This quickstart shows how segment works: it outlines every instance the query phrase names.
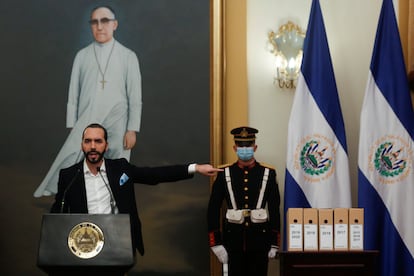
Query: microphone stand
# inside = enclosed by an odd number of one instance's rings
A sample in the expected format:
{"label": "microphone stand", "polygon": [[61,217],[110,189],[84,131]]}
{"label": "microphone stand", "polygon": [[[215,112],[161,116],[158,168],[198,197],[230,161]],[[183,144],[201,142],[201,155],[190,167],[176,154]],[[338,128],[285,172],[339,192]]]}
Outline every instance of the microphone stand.
{"label": "microphone stand", "polygon": [[100,167],[97,167],[97,170],[110,194],[110,199],[111,213],[114,214],[118,214],[119,212],[118,208],[117,207],[116,202],[111,189],[109,185],[105,180],[100,170]]}
{"label": "microphone stand", "polygon": [[[78,176],[81,170],[78,168],[75,175],[64,191],[62,198],[61,204],[60,213],[63,213],[64,206],[65,204],[66,194],[67,192],[71,187],[74,183]],[[69,210],[68,211],[69,213]]]}

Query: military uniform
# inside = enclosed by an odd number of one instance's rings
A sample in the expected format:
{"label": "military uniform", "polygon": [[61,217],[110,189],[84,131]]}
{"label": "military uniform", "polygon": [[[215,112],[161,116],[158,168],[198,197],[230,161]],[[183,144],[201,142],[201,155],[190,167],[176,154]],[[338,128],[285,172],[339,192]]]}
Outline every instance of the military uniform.
{"label": "military uniform", "polygon": [[[226,170],[219,173],[213,185],[208,207],[208,220],[209,242],[210,246],[223,245],[228,253],[228,257],[229,275],[235,275],[239,276],[244,275],[267,276],[268,257],[268,253],[272,245],[279,246],[280,241],[279,237],[280,229],[280,214],[279,210],[280,198],[276,177],[276,171],[270,167],[255,161],[251,163],[247,168],[240,165],[244,162],[238,162],[233,164],[222,166]],[[228,219],[227,212],[228,209],[233,209],[242,210],[243,221],[234,222]],[[252,210],[267,209],[267,218],[263,221],[257,222],[252,215]],[[221,216],[223,203],[225,203],[224,210],[226,215]],[[231,197],[232,192],[234,197],[233,203]],[[222,225],[220,219],[223,216],[223,223]],[[262,188],[263,187],[262,197],[260,196]],[[226,171],[227,170],[228,177],[226,180]],[[259,201],[260,206],[257,205]]]}

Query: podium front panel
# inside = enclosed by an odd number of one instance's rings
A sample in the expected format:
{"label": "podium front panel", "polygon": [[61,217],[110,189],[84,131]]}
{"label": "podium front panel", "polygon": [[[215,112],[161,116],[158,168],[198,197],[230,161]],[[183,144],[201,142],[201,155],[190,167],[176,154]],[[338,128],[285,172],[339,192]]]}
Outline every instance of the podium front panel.
{"label": "podium front panel", "polygon": [[[134,263],[133,249],[131,240],[130,219],[128,214],[106,215],[72,214],[43,214],[38,257],[38,266],[46,271],[49,267],[55,269],[61,267],[71,268],[88,267],[131,267]],[[99,227],[103,234],[103,244],[99,253],[95,257],[82,258],[73,253],[68,244],[68,239],[71,232],[76,226],[85,223],[91,223]]]}

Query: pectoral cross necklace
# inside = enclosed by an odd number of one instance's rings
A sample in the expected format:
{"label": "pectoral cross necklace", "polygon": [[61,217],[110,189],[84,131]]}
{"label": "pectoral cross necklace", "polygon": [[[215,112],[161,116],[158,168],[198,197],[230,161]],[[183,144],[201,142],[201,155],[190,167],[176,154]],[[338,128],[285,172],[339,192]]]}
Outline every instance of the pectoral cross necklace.
{"label": "pectoral cross necklace", "polygon": [[112,47],[109,54],[108,59],[107,59],[104,71],[102,69],[99,62],[96,51],[95,47],[95,43],[93,44],[93,48],[96,60],[98,67],[99,70],[102,77],[102,79],[100,82],[102,85],[102,90],[104,90],[105,83],[107,82],[105,79],[105,74],[107,70],[110,59],[112,55],[113,50],[115,45],[115,41],[114,39]]}

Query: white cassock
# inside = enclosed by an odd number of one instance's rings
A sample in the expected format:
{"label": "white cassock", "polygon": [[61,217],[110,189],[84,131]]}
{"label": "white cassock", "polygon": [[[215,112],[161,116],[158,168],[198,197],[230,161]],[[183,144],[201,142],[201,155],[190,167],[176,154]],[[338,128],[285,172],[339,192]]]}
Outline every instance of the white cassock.
{"label": "white cassock", "polygon": [[82,133],[86,126],[92,123],[100,123],[108,130],[108,138],[109,148],[105,155],[106,159],[125,158],[129,161],[130,155],[130,150],[125,150],[123,146],[124,135],[127,130],[140,131],[142,103],[141,77],[138,59],[135,53],[114,39],[104,44],[94,42],[77,53],[73,65],[70,83],[67,107],[67,128],[73,128],[44,179],[35,192],[33,196],[38,197],[57,193],[57,184],[60,169],[68,167],[80,161],[83,157],[81,146]]}

